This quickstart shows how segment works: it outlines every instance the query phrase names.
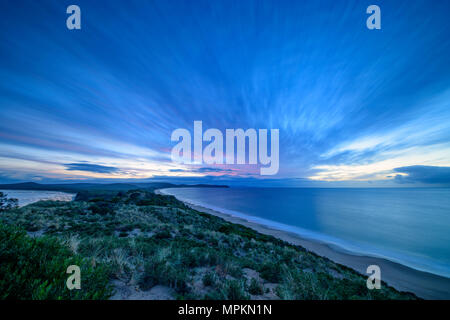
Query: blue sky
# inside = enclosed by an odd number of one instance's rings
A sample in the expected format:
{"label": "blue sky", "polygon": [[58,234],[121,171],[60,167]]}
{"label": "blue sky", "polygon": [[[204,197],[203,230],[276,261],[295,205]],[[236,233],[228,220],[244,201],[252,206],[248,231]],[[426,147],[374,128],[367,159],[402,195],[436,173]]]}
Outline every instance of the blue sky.
{"label": "blue sky", "polygon": [[[115,1],[16,1],[2,0],[0,9],[0,182],[26,181],[45,182],[61,181],[162,180],[178,182],[223,182],[235,184],[291,186],[374,186],[439,185],[450,183],[450,26],[448,1]],[[193,129],[193,120],[202,120],[204,128],[278,128],[280,132],[280,170],[276,176],[261,177],[252,166],[215,167],[184,166],[170,162],[171,132],[177,128]],[[381,7],[382,30],[366,29],[366,7],[375,3]],[[82,30],[66,29],[66,9],[72,3],[81,7]]]}

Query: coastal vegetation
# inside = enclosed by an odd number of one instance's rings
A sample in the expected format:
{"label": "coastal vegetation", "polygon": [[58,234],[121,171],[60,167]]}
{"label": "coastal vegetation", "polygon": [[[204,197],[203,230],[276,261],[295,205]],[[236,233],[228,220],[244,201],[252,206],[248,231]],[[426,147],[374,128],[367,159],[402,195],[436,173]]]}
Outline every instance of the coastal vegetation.
{"label": "coastal vegetation", "polygon": [[[111,295],[112,288],[109,284],[108,272],[106,266],[100,264],[94,267],[90,262],[79,255],[73,254],[70,249],[55,238],[46,236],[38,238],[30,238],[24,231],[11,226],[0,225],[0,275],[0,299],[58,299],[105,299]],[[80,290],[67,290],[66,285],[66,268],[70,265],[80,266],[84,283]]]}
{"label": "coastal vegetation", "polygon": [[[172,196],[159,195],[147,190],[128,190],[108,193],[83,191],[73,202],[42,201],[20,208],[12,208],[0,213],[0,246],[1,274],[7,277],[0,281],[1,298],[46,299],[89,299],[128,298],[119,294],[120,288],[132,288],[134,292],[149,292],[156,286],[166,288],[173,299],[416,299],[413,294],[400,292],[384,283],[381,290],[369,290],[366,286],[366,277],[349,268],[335,263],[297,246],[292,245],[268,235],[264,235],[244,226],[227,222],[221,218],[194,210]],[[67,266],[72,264],[82,267],[81,290],[68,290],[65,286]]]}
{"label": "coastal vegetation", "polygon": [[18,200],[13,198],[7,198],[7,196],[2,192],[0,192],[0,212],[3,211],[12,209],[18,207]]}

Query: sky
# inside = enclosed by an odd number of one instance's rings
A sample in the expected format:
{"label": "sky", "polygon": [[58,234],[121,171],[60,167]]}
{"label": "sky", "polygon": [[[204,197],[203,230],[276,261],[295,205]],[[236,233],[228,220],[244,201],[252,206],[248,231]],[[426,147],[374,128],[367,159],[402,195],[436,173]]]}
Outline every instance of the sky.
{"label": "sky", "polygon": [[[157,181],[263,186],[450,186],[450,1],[249,1],[162,1],[70,0],[46,1],[2,0],[0,4],[0,182],[113,181]],[[171,162],[170,153],[175,143],[169,139],[176,128],[193,129],[193,122],[199,120],[205,128],[279,129],[280,162],[278,174],[271,176],[261,176],[256,165],[188,165]],[[81,8],[81,30],[68,30],[66,7],[75,3]],[[366,8],[373,3],[381,8],[381,30],[368,30]]]}

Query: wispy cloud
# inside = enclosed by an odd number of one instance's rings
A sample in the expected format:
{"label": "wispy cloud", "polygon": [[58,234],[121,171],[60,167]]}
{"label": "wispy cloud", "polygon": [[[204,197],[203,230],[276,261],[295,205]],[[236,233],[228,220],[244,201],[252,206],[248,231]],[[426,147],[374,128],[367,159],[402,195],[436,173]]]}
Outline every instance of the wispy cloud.
{"label": "wispy cloud", "polygon": [[438,184],[443,185],[450,186],[450,167],[424,166],[409,166],[405,167],[395,168],[393,171],[406,174],[407,175],[396,175],[395,180],[399,183],[413,183]]}
{"label": "wispy cloud", "polygon": [[66,164],[67,170],[76,171],[86,171],[100,173],[112,173],[117,172],[120,170],[118,168],[94,164],[82,163],[73,163],[69,164]]}
{"label": "wispy cloud", "polygon": [[411,119],[395,126],[371,127],[373,132],[359,136],[341,143],[321,155],[322,161],[334,163],[312,166],[316,171],[310,179],[331,181],[350,180],[392,179],[392,174],[397,166],[430,165],[450,166],[450,113],[445,110],[450,110],[450,91],[420,103],[420,107],[412,106],[413,114],[409,115]]}
{"label": "wispy cloud", "polygon": [[171,169],[168,171],[173,172],[190,172],[209,173],[213,172],[220,173],[230,173],[234,171],[235,170],[223,168],[202,167],[199,168],[179,169]]}
{"label": "wispy cloud", "polygon": [[448,14],[450,3],[422,1],[382,1],[384,28],[378,32],[370,32],[364,25],[366,3],[355,0],[338,2],[331,9],[329,3],[320,1],[300,1],[289,3],[267,0],[263,6],[248,0],[237,6],[230,6],[228,1],[201,2],[163,1],[110,1],[103,3],[81,0],[77,3],[84,13],[82,30],[73,32],[67,30],[56,12],[65,12],[64,3],[44,0],[0,3],[0,73],[0,179],[143,179],[161,177],[180,179],[224,178],[260,183],[252,166],[202,168],[173,164],[170,159],[170,134],[176,127],[192,130],[193,120],[202,120],[205,128],[280,128],[280,170],[276,178],[289,184],[292,179],[309,178],[315,181],[350,181],[392,180],[397,173],[394,168],[417,165],[450,166],[450,93],[450,46]]}

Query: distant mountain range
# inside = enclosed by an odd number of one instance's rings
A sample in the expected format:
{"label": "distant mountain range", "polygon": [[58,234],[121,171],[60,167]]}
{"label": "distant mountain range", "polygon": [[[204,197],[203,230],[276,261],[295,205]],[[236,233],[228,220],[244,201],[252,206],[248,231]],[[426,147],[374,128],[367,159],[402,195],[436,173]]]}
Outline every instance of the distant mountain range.
{"label": "distant mountain range", "polygon": [[229,188],[225,185],[213,185],[201,184],[189,185],[183,184],[179,185],[163,182],[141,183],[113,183],[109,184],[93,183],[78,183],[56,184],[42,184],[31,182],[25,182],[27,183],[4,184],[0,184],[0,190],[38,190],[55,191],[74,192],[94,190],[103,191],[126,191],[136,189],[143,189],[152,190],[164,188],[174,188],[189,187],[206,188],[204,187],[213,188]]}

